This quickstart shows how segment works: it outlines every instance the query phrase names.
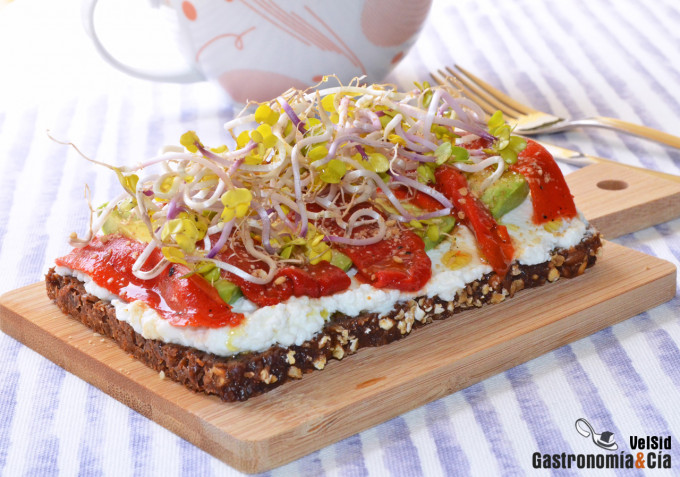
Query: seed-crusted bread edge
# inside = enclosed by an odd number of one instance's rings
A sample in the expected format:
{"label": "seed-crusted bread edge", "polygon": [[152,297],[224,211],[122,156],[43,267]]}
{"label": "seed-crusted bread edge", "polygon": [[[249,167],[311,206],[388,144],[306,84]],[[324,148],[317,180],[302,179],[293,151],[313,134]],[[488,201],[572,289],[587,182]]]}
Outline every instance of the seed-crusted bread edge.
{"label": "seed-crusted bread edge", "polygon": [[109,303],[87,293],[82,283],[75,278],[60,276],[51,268],[46,276],[46,286],[48,295],[64,313],[80,321],[96,332],[113,339],[125,351],[155,370],[197,392],[217,395],[224,401],[242,401],[270,390],[292,379],[301,379],[304,373],[323,369],[329,359],[341,359],[363,347],[384,345],[407,336],[415,329],[437,320],[447,318],[463,310],[501,302],[521,289],[536,287],[563,277],[570,278],[580,275],[589,267],[594,265],[602,245],[600,234],[590,229],[578,245],[568,248],[552,251],[550,260],[536,265],[515,264],[503,279],[493,272],[469,284],[457,293],[454,301],[445,301],[438,298],[419,297],[398,304],[389,315],[364,314],[354,318],[336,313],[315,337],[302,344],[288,347],[274,346],[263,352],[243,353],[234,357],[223,357],[185,346],[144,338],[127,323],[116,318],[114,307]]}

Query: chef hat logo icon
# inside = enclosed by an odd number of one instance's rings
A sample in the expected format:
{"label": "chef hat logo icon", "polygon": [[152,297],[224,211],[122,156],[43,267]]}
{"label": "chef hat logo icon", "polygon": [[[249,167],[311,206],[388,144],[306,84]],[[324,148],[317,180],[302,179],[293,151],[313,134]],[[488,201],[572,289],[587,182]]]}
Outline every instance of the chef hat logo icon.
{"label": "chef hat logo icon", "polygon": [[575,423],[575,427],[579,434],[587,438],[590,437],[597,446],[606,450],[613,451],[619,449],[613,438],[613,432],[605,431],[600,434],[596,433],[592,425],[584,418],[578,418]]}

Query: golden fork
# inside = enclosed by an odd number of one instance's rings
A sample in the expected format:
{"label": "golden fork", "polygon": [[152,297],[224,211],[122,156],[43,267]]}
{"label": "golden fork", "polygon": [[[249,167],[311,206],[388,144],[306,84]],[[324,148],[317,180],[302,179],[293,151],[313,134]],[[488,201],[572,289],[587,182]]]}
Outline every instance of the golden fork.
{"label": "golden fork", "polygon": [[[554,116],[534,110],[510,98],[457,65],[456,67],[461,73],[457,73],[450,68],[446,68],[448,75],[439,69],[438,74],[431,73],[432,78],[440,84],[452,86],[457,89],[463,89],[463,93],[470,99],[478,103],[485,112],[490,115],[500,109],[506,117],[517,120],[526,117],[547,118],[544,123],[564,121]],[[680,176],[670,174],[625,164],[595,156],[582,153],[539,141],[545,147],[551,152],[555,159],[579,167],[594,163],[603,163],[616,164],[665,179],[680,182]],[[680,138],[675,137],[655,130],[650,130],[656,133],[664,134],[676,140],[680,147]],[[527,135],[527,132],[516,127],[514,131]],[[462,74],[474,80],[464,78]],[[520,114],[519,110],[526,111]]]}
{"label": "golden fork", "polygon": [[447,67],[446,72],[439,70],[439,75],[432,74],[433,79],[441,84],[448,84],[463,90],[463,94],[478,103],[487,114],[491,114],[497,110],[502,111],[509,123],[515,127],[514,132],[523,135],[532,135],[562,131],[576,127],[600,127],[630,134],[662,143],[673,147],[680,148],[680,137],[647,127],[612,118],[598,116],[584,119],[566,119],[533,109],[514,100],[458,65],[454,65],[454,69]]}

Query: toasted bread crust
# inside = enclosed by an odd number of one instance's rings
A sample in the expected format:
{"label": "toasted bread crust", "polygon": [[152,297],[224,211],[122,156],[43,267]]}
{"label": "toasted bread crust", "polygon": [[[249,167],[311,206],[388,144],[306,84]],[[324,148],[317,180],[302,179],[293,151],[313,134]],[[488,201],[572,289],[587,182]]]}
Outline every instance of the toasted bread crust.
{"label": "toasted bread crust", "polygon": [[116,318],[114,307],[109,303],[87,293],[82,283],[75,278],[58,275],[52,268],[46,276],[47,293],[63,312],[82,322],[93,330],[114,340],[125,351],[155,370],[195,391],[218,395],[223,401],[242,401],[270,390],[291,379],[300,379],[304,373],[323,368],[331,358],[341,359],[363,347],[384,345],[408,335],[412,330],[436,320],[447,318],[462,310],[500,302],[522,289],[536,287],[563,277],[569,278],[579,275],[595,263],[597,254],[602,244],[599,233],[592,232],[574,247],[554,251],[549,261],[531,266],[515,264],[503,279],[493,272],[469,284],[449,302],[437,298],[421,297],[398,304],[390,314],[379,317],[376,313],[350,317],[339,314],[333,315],[322,331],[301,345],[288,347],[274,346],[263,352],[243,353],[233,357],[222,357],[193,348],[144,338],[127,323]]}

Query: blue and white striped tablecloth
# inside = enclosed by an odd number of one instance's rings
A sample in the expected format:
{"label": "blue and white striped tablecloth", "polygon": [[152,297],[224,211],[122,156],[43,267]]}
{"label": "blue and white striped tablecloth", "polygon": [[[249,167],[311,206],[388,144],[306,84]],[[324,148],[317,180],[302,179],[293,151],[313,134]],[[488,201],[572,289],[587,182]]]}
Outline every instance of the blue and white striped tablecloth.
{"label": "blue and white striped tablecloth", "polygon": [[[53,258],[69,250],[65,239],[72,230],[83,231],[88,220],[84,184],[89,185],[95,205],[113,197],[118,184],[110,172],[85,162],[73,150],[50,141],[46,133],[74,142],[86,155],[112,163],[131,163],[154,154],[162,144],[177,143],[180,134],[189,129],[198,130],[206,143],[221,143],[222,125],[235,112],[211,84],[182,85],[156,84],[127,77],[102,62],[81,31],[78,1],[17,0],[0,11],[0,293],[41,280]],[[546,475],[552,471],[532,468],[532,454],[598,454],[598,448],[575,431],[575,420],[585,416],[598,432],[611,431],[623,452],[632,452],[629,436],[672,436],[671,458],[673,469],[596,470],[597,475],[680,475],[680,298],[666,304],[316,452],[276,470],[270,475],[357,476]],[[607,115],[634,121],[680,135],[680,3],[676,0],[436,0],[420,40],[389,79],[403,87],[428,78],[428,72],[455,62],[465,66],[518,99],[561,116]],[[235,470],[145,418],[7,336],[0,334],[0,474],[9,476],[80,475],[241,475]],[[556,135],[549,141],[629,164],[680,174],[680,151],[611,132],[582,130]],[[618,243],[678,264],[680,260],[680,219],[616,239]],[[574,468],[552,472],[559,475],[587,473]],[[129,9],[135,2],[120,1]]]}

